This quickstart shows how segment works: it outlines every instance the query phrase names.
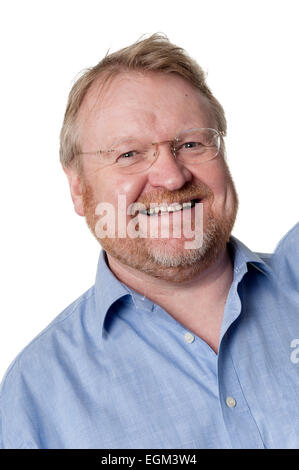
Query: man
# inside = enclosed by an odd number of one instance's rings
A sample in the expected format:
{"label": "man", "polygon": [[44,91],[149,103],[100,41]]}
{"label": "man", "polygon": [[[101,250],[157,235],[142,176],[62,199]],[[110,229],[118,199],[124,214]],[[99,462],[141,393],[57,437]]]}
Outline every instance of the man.
{"label": "man", "polygon": [[105,58],[77,81],[70,94],[61,135],[61,162],[68,178],[76,214],[85,217],[89,227],[102,246],[95,285],[57,317],[14,361],[2,382],[1,397],[2,429],[2,448],[261,448],[294,447],[299,446],[298,367],[290,359],[290,345],[297,323],[295,308],[285,312],[277,302],[279,287],[270,256],[257,256],[231,235],[237,211],[237,194],[225,160],[224,138],[227,127],[223,110],[207,86],[202,70],[185,52],[160,35],[153,35]]}

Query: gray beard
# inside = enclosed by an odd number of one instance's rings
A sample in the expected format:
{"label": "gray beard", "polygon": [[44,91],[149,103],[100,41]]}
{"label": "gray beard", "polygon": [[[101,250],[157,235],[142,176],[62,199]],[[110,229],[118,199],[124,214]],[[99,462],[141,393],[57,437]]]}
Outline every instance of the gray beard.
{"label": "gray beard", "polygon": [[181,266],[183,267],[192,266],[198,263],[203,263],[208,256],[209,252],[214,251],[215,247],[215,240],[217,237],[217,229],[215,221],[213,220],[203,235],[203,241],[201,247],[194,249],[189,249],[177,254],[170,254],[164,251],[162,246],[148,253],[151,263],[153,262],[158,265],[162,267],[169,268],[173,268]]}
{"label": "gray beard", "polygon": [[229,221],[218,221],[211,217],[204,231],[202,247],[195,249],[187,249],[174,253],[169,253],[169,248],[158,244],[154,247],[148,246],[138,246],[138,241],[143,241],[137,238],[134,242],[134,247],[133,251],[128,250],[127,244],[121,238],[117,243],[112,246],[105,243],[105,238],[102,242],[103,249],[110,255],[125,265],[143,272],[158,279],[179,283],[187,281],[206,270],[209,266],[213,264],[218,257],[225,248],[230,235],[233,224],[233,218]]}

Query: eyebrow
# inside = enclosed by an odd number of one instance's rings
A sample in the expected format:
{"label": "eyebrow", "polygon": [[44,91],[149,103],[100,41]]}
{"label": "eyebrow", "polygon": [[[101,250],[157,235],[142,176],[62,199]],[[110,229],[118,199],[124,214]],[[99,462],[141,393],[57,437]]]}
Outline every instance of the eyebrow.
{"label": "eyebrow", "polygon": [[[146,139],[143,137],[138,138],[136,135],[124,135],[120,136],[118,135],[117,137],[109,138],[109,142],[111,142],[108,146],[107,144],[107,149],[111,148],[114,144],[116,144],[129,140],[144,140],[152,143],[156,141],[154,138],[154,140],[150,139]],[[179,134],[185,131],[200,128],[209,128],[209,126],[202,126],[196,125],[194,124],[193,126],[184,128],[176,131],[175,135],[170,139],[165,139],[168,141],[174,140]]]}
{"label": "eyebrow", "polygon": [[[109,137],[109,141],[111,143],[106,146],[109,148],[115,144],[122,143],[120,142],[131,140],[137,140],[139,139],[135,136],[127,135],[126,136],[122,136],[114,137],[114,136],[110,139]],[[141,139],[142,141],[142,138]]]}

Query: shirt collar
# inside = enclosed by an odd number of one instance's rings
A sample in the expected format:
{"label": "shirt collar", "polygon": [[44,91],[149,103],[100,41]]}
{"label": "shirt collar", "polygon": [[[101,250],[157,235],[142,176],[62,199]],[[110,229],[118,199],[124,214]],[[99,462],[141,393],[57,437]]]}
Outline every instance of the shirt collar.
{"label": "shirt collar", "polygon": [[231,250],[234,266],[234,276],[241,272],[247,272],[247,265],[249,264],[255,267],[259,271],[266,275],[266,276],[270,276],[272,272],[270,265],[263,260],[258,254],[251,251],[250,249],[234,236],[230,236],[229,246]]}
{"label": "shirt collar", "polygon": [[95,284],[95,295],[96,307],[99,317],[100,325],[100,329],[103,336],[104,329],[104,324],[106,316],[111,306],[120,299],[130,294],[129,293],[128,289],[124,284],[118,280],[109,268],[106,254],[104,250],[101,250],[98,263],[96,279]]}
{"label": "shirt collar", "polygon": [[[136,308],[140,308],[152,311],[155,305],[152,301],[148,299],[118,280],[109,268],[106,254],[104,250],[101,250],[98,263],[95,287],[95,297],[96,305],[99,321],[99,325],[102,338],[105,331],[104,324],[109,310],[112,305],[119,300],[127,296],[131,299]],[[270,266],[235,237],[231,236],[229,242],[229,248],[232,255],[234,266],[234,282],[240,282],[245,273],[248,271],[247,265],[250,264],[267,276],[271,275],[271,270]]]}

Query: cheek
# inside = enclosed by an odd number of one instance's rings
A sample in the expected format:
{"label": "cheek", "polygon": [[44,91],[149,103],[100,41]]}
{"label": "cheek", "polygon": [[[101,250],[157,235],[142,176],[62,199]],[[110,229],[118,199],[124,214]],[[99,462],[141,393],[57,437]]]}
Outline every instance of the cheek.
{"label": "cheek", "polygon": [[215,197],[220,196],[225,194],[228,183],[228,175],[225,163],[219,159],[217,160],[212,160],[203,164],[194,171],[193,172],[195,178],[200,185],[200,181],[211,189]]}
{"label": "cheek", "polygon": [[103,169],[101,172],[94,176],[92,183],[92,185],[95,194],[99,202],[110,202],[116,206],[119,195],[125,196],[128,205],[137,200],[145,184],[144,178],[139,175],[115,175],[109,171],[104,172]]}
{"label": "cheek", "polygon": [[237,203],[237,197],[233,182],[227,166],[224,161],[220,161],[215,172],[211,178],[210,189],[214,192],[214,197],[213,206],[216,211],[231,211],[233,207],[235,207]]}
{"label": "cheek", "polygon": [[225,196],[228,186],[228,180],[226,174],[220,173],[219,174],[215,174],[214,177],[211,182],[211,189],[213,192],[215,196]]}

